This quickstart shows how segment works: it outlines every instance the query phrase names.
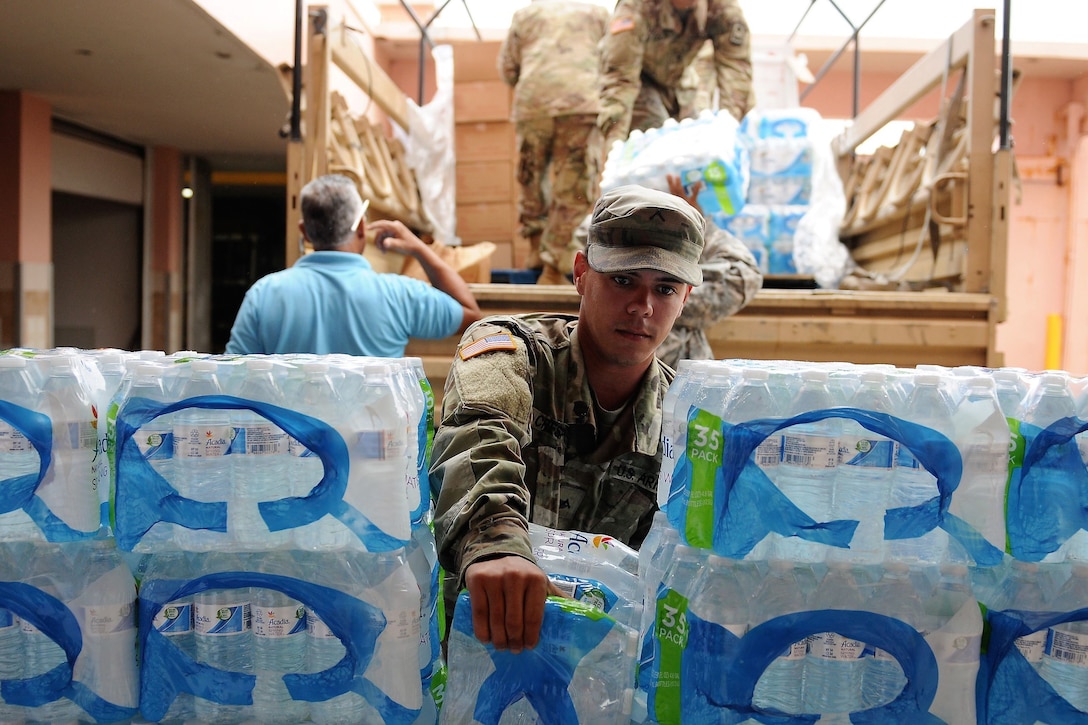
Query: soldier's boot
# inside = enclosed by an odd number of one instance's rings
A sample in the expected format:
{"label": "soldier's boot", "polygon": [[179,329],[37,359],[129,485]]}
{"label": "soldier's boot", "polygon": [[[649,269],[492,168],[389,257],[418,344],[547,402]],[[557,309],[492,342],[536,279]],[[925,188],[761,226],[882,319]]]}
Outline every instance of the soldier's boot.
{"label": "soldier's boot", "polygon": [[537,280],[536,284],[541,285],[564,285],[569,286],[573,283],[555,267],[550,265],[545,264],[543,267],[543,272]]}

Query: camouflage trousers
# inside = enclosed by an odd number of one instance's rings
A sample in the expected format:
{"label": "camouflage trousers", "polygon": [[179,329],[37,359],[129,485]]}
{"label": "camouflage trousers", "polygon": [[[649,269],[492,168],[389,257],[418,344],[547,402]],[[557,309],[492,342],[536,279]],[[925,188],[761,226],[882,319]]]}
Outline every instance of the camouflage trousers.
{"label": "camouflage trousers", "polygon": [[666,89],[643,76],[639,93],[633,104],[629,130],[645,130],[662,126],[665,120],[669,118],[679,118],[680,106],[675,90]]}
{"label": "camouflage trousers", "polygon": [[[520,234],[530,240],[531,250],[527,268],[543,264],[556,268],[562,275],[572,272],[574,255],[580,247],[573,239],[574,230],[593,206],[599,191],[600,161],[600,134],[596,127],[596,116],[587,114],[543,118],[517,122],[516,127],[519,158],[517,176],[520,188],[519,203]],[[538,248],[533,242],[539,238]]]}

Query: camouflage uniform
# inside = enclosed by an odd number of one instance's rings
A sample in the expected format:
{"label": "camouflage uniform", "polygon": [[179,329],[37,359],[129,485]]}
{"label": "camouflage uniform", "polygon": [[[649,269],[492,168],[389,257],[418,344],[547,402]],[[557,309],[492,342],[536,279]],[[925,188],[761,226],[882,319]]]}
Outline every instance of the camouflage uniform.
{"label": "camouflage uniform", "polygon": [[582,217],[591,209],[598,192],[601,150],[596,123],[598,111],[598,44],[604,33],[608,18],[607,9],[586,3],[537,0],[516,12],[499,54],[500,75],[515,89],[512,118],[516,125],[518,153],[519,217],[521,235],[529,239],[533,254],[527,266],[536,268],[542,262],[565,274],[571,272],[575,250],[571,245],[571,233]]}
{"label": "camouflage uniform", "polygon": [[[703,276],[702,284],[693,288],[682,312],[669,335],[657,350],[658,359],[674,368],[681,359],[715,359],[704,329],[722,318],[735,314],[752,300],[761,288],[763,279],[756,260],[744,244],[732,234],[720,229],[708,220],[704,232],[705,245],[699,261]],[[575,231],[575,239],[584,248],[588,238],[588,229],[591,217],[587,215]]]}
{"label": "camouflage uniform", "polygon": [[[431,472],[432,490],[440,487],[435,524],[440,560],[445,570],[461,574],[474,561],[514,554],[535,562],[527,536],[527,521],[561,529],[573,529],[609,535],[637,548],[649,529],[656,503],[662,398],[675,373],[654,359],[634,399],[609,426],[602,424],[587,380],[577,336],[577,316],[541,312],[527,315],[491,317],[473,325],[464,335],[446,382],[442,423],[435,436]],[[509,340],[516,349],[495,349],[462,360],[469,345],[487,339]],[[450,577],[447,598],[464,584],[460,576]]]}
{"label": "camouflage uniform", "polygon": [[630,129],[645,129],[660,126],[668,117],[679,118],[680,108],[676,93],[685,72],[707,39],[712,42],[721,106],[740,120],[754,103],[749,31],[737,0],[697,0],[694,8],[685,12],[676,11],[670,0],[618,0],[601,50],[601,109],[597,123],[606,136],[606,149],[613,141],[625,139]]}
{"label": "camouflage uniform", "polygon": [[709,222],[704,233],[705,247],[699,263],[703,273],[703,283],[693,289],[673,329],[657,351],[658,358],[674,368],[681,359],[715,359],[714,354],[704,330],[718,320],[733,315],[749,303],[761,288],[763,279],[754,256],[739,239]]}

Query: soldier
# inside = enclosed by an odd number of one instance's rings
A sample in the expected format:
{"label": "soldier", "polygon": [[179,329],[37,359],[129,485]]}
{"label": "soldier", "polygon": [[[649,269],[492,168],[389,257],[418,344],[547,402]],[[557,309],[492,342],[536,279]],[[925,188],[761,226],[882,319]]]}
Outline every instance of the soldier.
{"label": "soldier", "polygon": [[637,548],[648,532],[656,506],[662,398],[675,373],[654,356],[702,275],[698,263],[703,245],[704,219],[691,205],[671,194],[635,186],[621,186],[603,195],[595,204],[586,251],[577,251],[572,271],[581,302],[578,316],[544,313],[486,318],[465,331],[446,383],[442,417],[434,442],[430,484],[439,492],[435,524],[441,564],[451,575],[445,597],[450,603],[462,586],[469,588],[475,634],[483,642],[515,651],[537,644],[549,580],[533,558],[527,531],[527,523],[606,534]]}
{"label": "soldier", "polygon": [[598,113],[598,43],[604,35],[609,16],[605,8],[587,3],[534,0],[532,4],[516,11],[499,55],[499,68],[504,81],[515,88],[512,115],[517,134],[520,234],[530,241],[530,256],[525,266],[532,269],[543,268],[539,284],[569,284],[566,276],[571,272],[575,249],[571,248],[572,231],[591,208],[598,191],[602,142],[595,126]]}
{"label": "soldier", "polygon": [[721,107],[740,120],[754,104],[750,42],[748,28],[737,0],[618,0],[602,45],[599,126],[605,137],[605,151],[617,140],[624,140],[631,129],[647,129],[661,126],[667,118],[679,118],[681,109],[677,94],[684,72],[696,57],[706,40],[712,41]]}
{"label": "soldier", "polygon": [[[748,304],[761,289],[763,278],[754,256],[739,239],[706,220],[704,235],[705,244],[699,262],[702,273],[702,284],[694,288],[672,330],[657,351],[657,359],[675,369],[681,359],[713,359],[714,355],[704,329],[716,321],[734,314]],[[696,197],[702,188],[701,180],[686,191],[679,176],[670,174],[667,179],[671,193],[685,200],[702,213]],[[585,248],[592,216],[588,215],[575,231],[576,246]]]}
{"label": "soldier", "polygon": [[[657,352],[659,359],[675,369],[680,359],[714,359],[714,354],[704,330],[716,321],[735,314],[749,303],[762,287],[763,276],[751,251],[735,236],[707,220],[704,249],[699,261],[704,283],[695,288],[671,332]],[[686,192],[678,176],[670,174],[667,178],[671,193],[683,198],[701,213],[701,208],[696,199],[702,184],[701,180]]]}

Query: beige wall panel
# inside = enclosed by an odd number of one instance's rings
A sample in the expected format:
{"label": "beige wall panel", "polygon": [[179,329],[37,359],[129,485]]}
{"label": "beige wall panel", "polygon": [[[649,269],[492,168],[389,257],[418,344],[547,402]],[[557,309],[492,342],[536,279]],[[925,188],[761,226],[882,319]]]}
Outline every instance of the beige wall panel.
{"label": "beige wall panel", "polygon": [[514,124],[503,121],[494,122],[457,123],[455,127],[455,153],[458,164],[471,161],[510,160],[514,159],[515,140]]}
{"label": "beige wall panel", "polygon": [[454,118],[457,123],[476,121],[499,121],[509,119],[512,97],[512,89],[500,80],[455,83],[454,100]]}
{"label": "beige wall panel", "polygon": [[481,162],[461,162],[457,164],[457,198],[459,203],[500,202],[509,202],[514,192],[513,186],[512,161],[485,161]]}
{"label": "beige wall panel", "polygon": [[456,83],[479,81],[493,81],[500,78],[497,62],[502,41],[475,41],[454,44],[454,79]]}
{"label": "beige wall panel", "polygon": [[516,222],[516,215],[509,203],[475,203],[475,204],[457,204],[457,233],[465,243],[480,241],[508,241],[512,239]]}

